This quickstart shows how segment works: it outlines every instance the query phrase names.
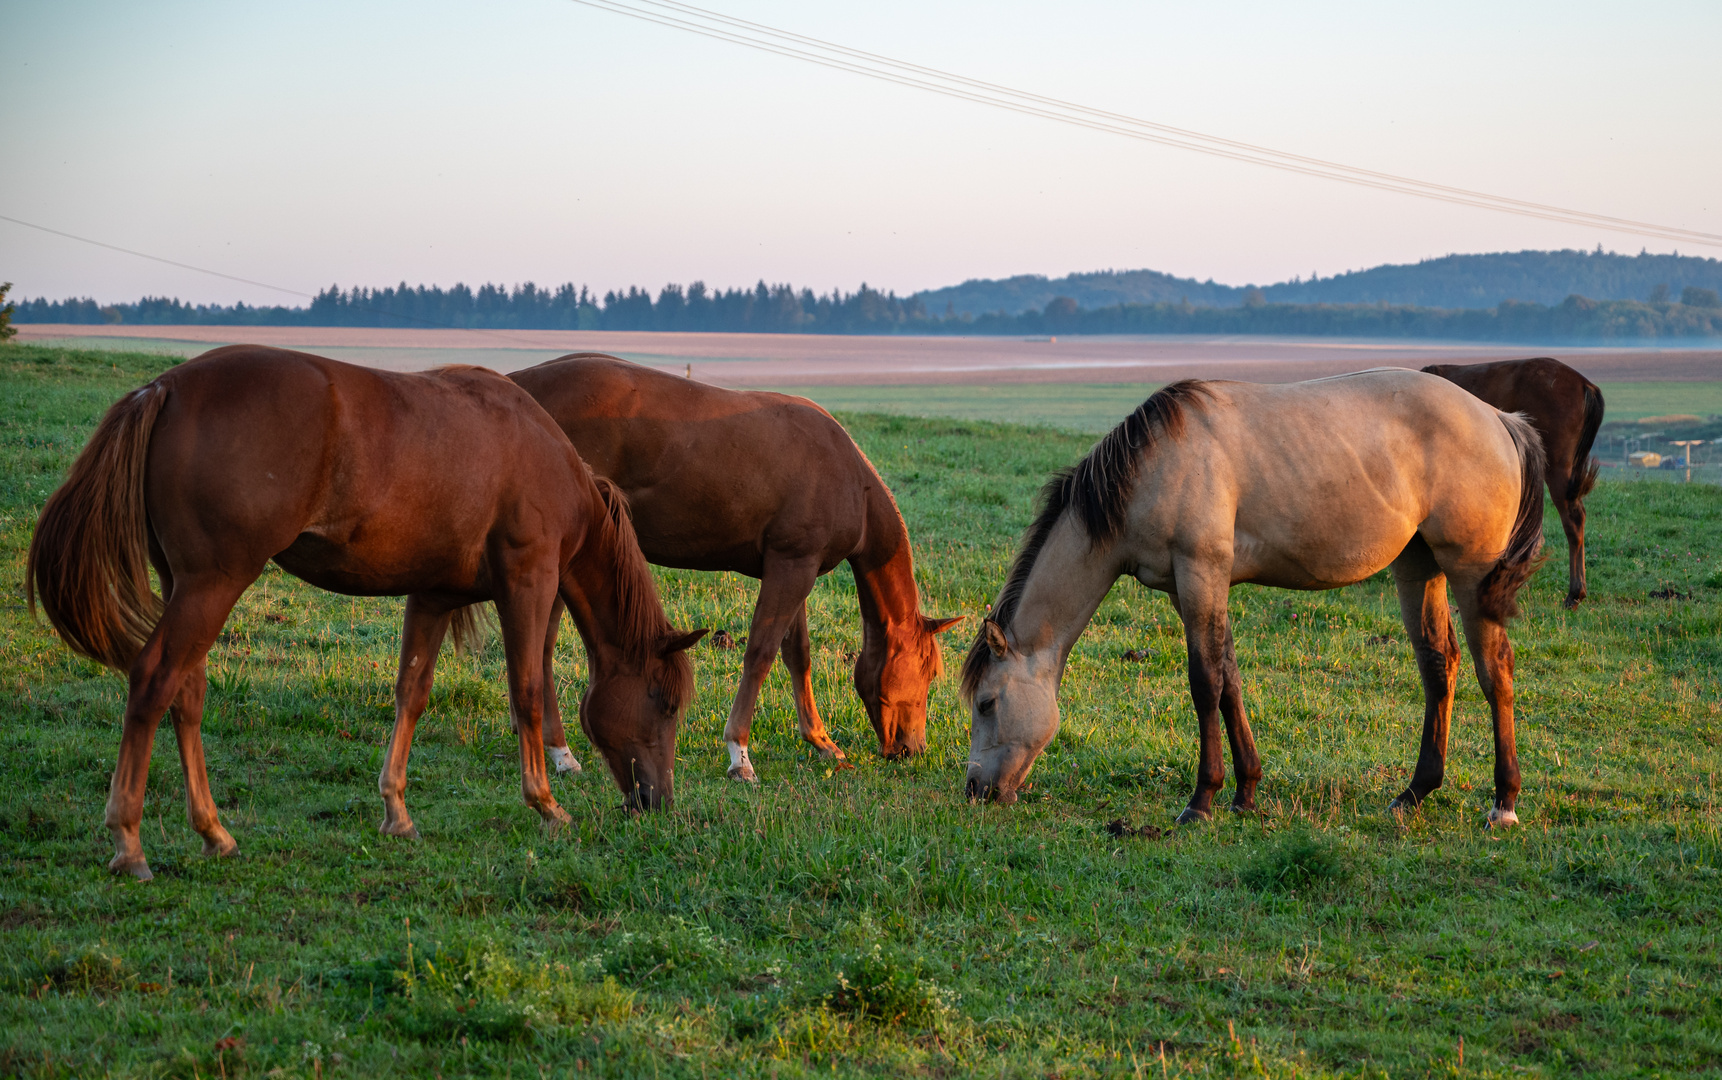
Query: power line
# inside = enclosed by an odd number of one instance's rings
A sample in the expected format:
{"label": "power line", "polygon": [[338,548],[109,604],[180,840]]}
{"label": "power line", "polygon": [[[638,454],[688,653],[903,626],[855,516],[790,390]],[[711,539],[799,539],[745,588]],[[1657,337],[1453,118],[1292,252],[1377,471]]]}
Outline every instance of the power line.
{"label": "power line", "polygon": [[191,271],[303,298],[315,299],[315,295],[301,291],[237,276],[138,251],[0,214],[0,220],[72,240]]}
{"label": "power line", "polygon": [[729,43],[879,80],[1061,123],[1293,173],[1454,204],[1541,219],[1706,246],[1722,246],[1722,235],[1610,216],[1440,184],[1296,154],[1131,117],[895,59],[719,13],[676,0],[572,0],[583,5]]}
{"label": "power line", "polygon": [[[225,273],[116,245],[0,214],[0,220],[53,235],[182,269],[311,300],[318,299],[315,294]],[[350,309],[440,329],[454,329],[486,334],[523,342],[537,348],[553,349],[558,347],[531,341],[512,332],[500,329],[467,327],[359,304],[348,303]]]}

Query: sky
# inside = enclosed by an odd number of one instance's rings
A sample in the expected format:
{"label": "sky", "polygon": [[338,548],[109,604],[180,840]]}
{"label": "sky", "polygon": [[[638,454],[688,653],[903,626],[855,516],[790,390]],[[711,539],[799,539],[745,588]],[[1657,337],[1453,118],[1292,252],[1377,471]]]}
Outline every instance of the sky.
{"label": "sky", "polygon": [[[181,270],[0,222],[0,274],[20,297],[91,296],[104,303],[162,294],[202,303],[289,303],[331,284],[576,282],[599,290],[701,280],[718,287],[765,282],[850,291],[863,282],[901,294],[986,276],[1143,268],[1243,285],[1462,252],[1563,248],[1669,251],[1681,245],[1376,192],[1055,124],[768,55],[561,0],[115,3],[0,1],[0,215],[289,289],[284,293]],[[1722,234],[1721,4],[1277,2],[1194,3],[988,0],[708,0],[722,12],[913,62],[1181,127],[1402,175],[1616,216]]]}

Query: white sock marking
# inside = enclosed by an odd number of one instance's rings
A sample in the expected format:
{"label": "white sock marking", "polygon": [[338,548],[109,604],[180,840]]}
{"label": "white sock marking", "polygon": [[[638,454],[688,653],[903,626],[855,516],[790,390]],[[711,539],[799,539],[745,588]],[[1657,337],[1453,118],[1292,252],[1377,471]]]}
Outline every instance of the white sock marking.
{"label": "white sock marking", "polygon": [[737,742],[729,741],[725,743],[728,749],[731,763],[730,767],[731,771],[744,767],[751,771],[752,767],[748,747]]}

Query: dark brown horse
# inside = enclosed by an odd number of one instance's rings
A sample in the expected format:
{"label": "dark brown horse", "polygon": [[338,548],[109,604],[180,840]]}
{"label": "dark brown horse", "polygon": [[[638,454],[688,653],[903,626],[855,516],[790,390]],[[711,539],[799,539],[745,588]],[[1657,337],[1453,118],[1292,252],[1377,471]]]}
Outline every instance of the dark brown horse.
{"label": "dark brown horse", "polygon": [[[149,878],[139,829],[153,735],[164,711],[172,712],[186,786],[189,817],[210,855],[235,851],[210,795],[200,736],[207,655],[234,604],[270,561],[318,587],[351,595],[407,595],[394,729],[380,779],[385,834],[416,835],[404,803],[405,769],[414,724],[428,701],[436,655],[455,615],[477,600],[495,601],[507,658],[510,705],[518,729],[524,799],[551,825],[569,820],[550,792],[542,750],[543,645],[554,605],[567,604],[586,643],[593,673],[580,718],[632,803],[651,807],[670,798],[676,726],[691,692],[691,667],[682,652],[702,633],[681,634],[668,624],[619,497],[591,474],[545,412],[511,382],[482,368],[453,367],[422,374],[391,374],[279,349],[232,345],[187,362],[116,402],[42,513],[28,555],[27,589],[71,649],[130,674],[122,742],[105,815],[117,849],[109,869]],[[165,604],[150,590],[149,567],[159,575]]]}
{"label": "dark brown horse", "polygon": [[1584,497],[1594,488],[1600,466],[1590,453],[1604,414],[1604,400],[1600,389],[1577,371],[1555,359],[1543,357],[1472,365],[1432,365],[1421,369],[1453,382],[1502,411],[1523,413],[1539,433],[1547,456],[1546,484],[1562,524],[1569,547],[1569,586],[1565,606],[1574,607],[1586,597]]}
{"label": "dark brown horse", "polygon": [[[936,634],[961,621],[921,615],[908,533],[889,490],[847,433],[827,412],[805,399],[767,392],[739,392],[706,385],[601,354],[573,354],[516,373],[511,377],[547,409],[593,470],[627,492],[641,548],[652,563],[688,569],[737,571],[761,580],[739,685],[725,729],[732,779],[756,780],[747,744],[758,695],[780,647],[790,678],[802,737],[830,758],[845,756],[826,732],[812,694],[811,651],[805,600],[817,578],[847,559],[854,573],[863,625],[862,648],[854,669],[855,686],[887,758],[924,750],[928,686],[942,669]],[[551,748],[564,745],[554,704],[545,715]]]}

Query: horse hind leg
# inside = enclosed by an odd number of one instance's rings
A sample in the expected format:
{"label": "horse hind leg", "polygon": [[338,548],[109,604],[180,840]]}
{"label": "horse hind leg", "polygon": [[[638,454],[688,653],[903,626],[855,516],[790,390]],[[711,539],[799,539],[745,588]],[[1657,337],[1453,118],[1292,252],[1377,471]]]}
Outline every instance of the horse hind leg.
{"label": "horse hind leg", "polygon": [[1390,803],[1390,810],[1413,809],[1443,783],[1453,703],[1458,671],[1459,645],[1448,611],[1446,581],[1422,539],[1417,537],[1393,565],[1403,622],[1415,656],[1425,696],[1425,714],[1417,763],[1409,787]]}
{"label": "horse hind leg", "polygon": [[1581,499],[1556,498],[1554,502],[1567,541],[1569,558],[1569,587],[1564,603],[1568,609],[1576,608],[1587,595],[1585,555],[1585,509]]}
{"label": "horse hind leg", "polygon": [[1521,775],[1516,753],[1515,727],[1514,652],[1503,620],[1494,614],[1480,610],[1475,597],[1461,595],[1460,610],[1466,637],[1481,688],[1490,706],[1495,754],[1495,800],[1488,817],[1490,827],[1519,824],[1515,802],[1521,786]]}
{"label": "horse hind leg", "polygon": [[192,827],[203,839],[203,854],[207,856],[227,856],[237,852],[237,844],[220,822],[217,808],[210,790],[201,735],[201,726],[207,689],[206,657],[201,657],[186,674],[171,710],[186,792],[188,818]]}
{"label": "horse hind leg", "polygon": [[[207,691],[207,653],[199,656],[182,678],[179,692],[170,708],[186,793],[188,819],[192,827],[203,839],[203,854],[207,856],[226,856],[237,852],[237,844],[220,822],[219,814],[208,783],[206,762],[201,737],[201,724]],[[170,598],[174,595],[174,574],[153,533],[148,536],[148,555],[160,579],[163,595]]]}
{"label": "horse hind leg", "polygon": [[805,598],[797,608],[793,621],[782,641],[781,658],[789,675],[802,738],[817,749],[823,757],[843,761],[846,755],[830,737],[825,728],[814,697],[811,676],[811,643]]}
{"label": "horse hind leg", "polygon": [[[104,817],[116,850],[108,869],[146,881],[153,876],[141,845],[140,826],[154,736],[163,714],[180,702],[188,678],[204,673],[204,660],[234,603],[249,581],[181,579],[174,583],[162,617],[131,667],[119,757],[112,777]],[[185,725],[175,716],[193,826],[204,836],[206,852],[212,844],[232,850],[232,840],[220,826],[209,798],[205,764],[195,722]],[[203,693],[201,686],[193,692],[200,722]]]}
{"label": "horse hind leg", "polygon": [[380,834],[417,839],[420,835],[407,810],[404,798],[407,781],[407,765],[417,721],[427,705],[432,687],[436,662],[442,642],[453,619],[453,612],[429,610],[418,596],[409,596],[406,601],[395,693],[395,719],[378,782],[378,789],[384,805],[384,819],[379,828]]}

